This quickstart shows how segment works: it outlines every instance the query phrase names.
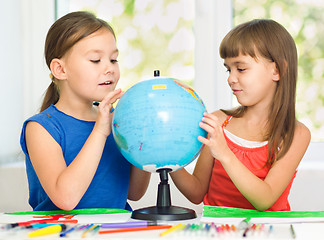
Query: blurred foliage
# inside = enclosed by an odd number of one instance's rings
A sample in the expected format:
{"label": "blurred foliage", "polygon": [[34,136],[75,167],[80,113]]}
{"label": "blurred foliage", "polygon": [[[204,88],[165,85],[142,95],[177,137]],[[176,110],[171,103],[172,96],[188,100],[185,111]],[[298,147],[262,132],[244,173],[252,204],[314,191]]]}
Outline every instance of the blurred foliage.
{"label": "blurred foliage", "polygon": [[256,18],[270,18],[282,24],[290,33],[293,37],[297,45],[299,66],[297,90],[297,106],[296,104],[297,118],[303,123],[308,126],[312,133],[312,141],[323,141],[324,139],[324,44],[324,1],[306,0],[288,0],[284,1],[276,0],[233,0],[234,12],[234,26]]}
{"label": "blurred foliage", "polygon": [[133,16],[134,12],[134,8],[135,0],[124,0],[125,12],[124,10],[125,14],[126,14],[130,16]]}

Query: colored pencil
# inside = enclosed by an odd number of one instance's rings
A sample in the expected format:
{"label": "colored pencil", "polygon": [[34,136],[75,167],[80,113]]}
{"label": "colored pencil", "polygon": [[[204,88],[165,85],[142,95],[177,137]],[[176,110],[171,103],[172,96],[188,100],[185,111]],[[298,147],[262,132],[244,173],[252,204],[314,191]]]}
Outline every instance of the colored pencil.
{"label": "colored pencil", "polygon": [[168,229],[172,227],[172,225],[159,225],[155,226],[140,227],[134,228],[124,228],[120,229],[106,230],[99,231],[99,234],[119,233],[127,232],[138,231],[155,230],[164,229]]}
{"label": "colored pencil", "polygon": [[161,233],[160,236],[164,236],[171,233],[171,232],[181,229],[186,225],[183,224],[178,224],[174,226]]}
{"label": "colored pencil", "polygon": [[100,228],[125,228],[138,227],[155,226],[157,225],[157,222],[155,221],[134,221],[130,222],[126,222],[112,223],[107,223],[101,224]]}
{"label": "colored pencil", "polygon": [[98,228],[99,226],[100,225],[90,224],[92,225],[88,225],[90,226],[83,232],[81,237],[84,238],[85,238],[88,233],[94,229]]}

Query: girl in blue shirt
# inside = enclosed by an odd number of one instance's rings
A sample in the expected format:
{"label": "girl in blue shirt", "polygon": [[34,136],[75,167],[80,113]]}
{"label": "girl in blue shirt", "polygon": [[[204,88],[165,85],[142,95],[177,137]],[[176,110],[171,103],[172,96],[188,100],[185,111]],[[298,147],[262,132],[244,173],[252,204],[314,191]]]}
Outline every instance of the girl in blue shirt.
{"label": "girl in blue shirt", "polygon": [[[30,197],[29,202],[34,210],[52,210],[57,209],[70,210],[76,208],[123,208],[130,209],[127,203],[127,199],[138,200],[145,194],[151,174],[129,164],[119,152],[117,148],[111,133],[112,106],[124,93],[119,89],[115,89],[119,79],[120,73],[117,59],[118,53],[114,31],[106,22],[87,12],[74,12],[66,15],[56,21],[48,31],[45,44],[45,54],[46,62],[51,72],[50,76],[52,81],[46,93],[40,113],[27,120],[24,124],[21,137],[21,145],[26,157],[26,164]],[[100,102],[99,106],[94,106],[92,102]]]}

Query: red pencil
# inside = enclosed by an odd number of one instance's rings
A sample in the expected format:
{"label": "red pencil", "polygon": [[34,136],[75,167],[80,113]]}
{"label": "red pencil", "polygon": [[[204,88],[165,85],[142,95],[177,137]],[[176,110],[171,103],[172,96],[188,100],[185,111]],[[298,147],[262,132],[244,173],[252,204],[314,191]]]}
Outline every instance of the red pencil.
{"label": "red pencil", "polygon": [[116,233],[128,232],[137,231],[155,230],[163,229],[167,229],[172,227],[172,225],[159,225],[155,226],[140,227],[130,228],[125,228],[119,229],[107,230],[99,231],[99,234]]}

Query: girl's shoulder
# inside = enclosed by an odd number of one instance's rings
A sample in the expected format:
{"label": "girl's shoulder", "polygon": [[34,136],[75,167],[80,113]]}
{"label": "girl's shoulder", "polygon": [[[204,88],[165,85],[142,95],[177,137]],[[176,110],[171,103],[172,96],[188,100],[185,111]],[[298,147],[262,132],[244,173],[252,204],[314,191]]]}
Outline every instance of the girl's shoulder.
{"label": "girl's shoulder", "polygon": [[227,118],[229,116],[226,114],[221,110],[217,110],[217,111],[211,113],[214,115],[218,118],[220,122],[224,122]]}
{"label": "girl's shoulder", "polygon": [[302,136],[305,140],[309,140],[310,142],[311,134],[311,133],[309,129],[302,123],[298,121],[296,121],[295,134],[297,136]]}

